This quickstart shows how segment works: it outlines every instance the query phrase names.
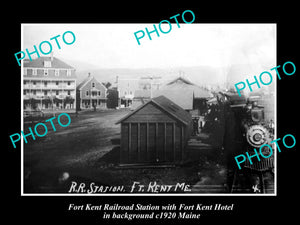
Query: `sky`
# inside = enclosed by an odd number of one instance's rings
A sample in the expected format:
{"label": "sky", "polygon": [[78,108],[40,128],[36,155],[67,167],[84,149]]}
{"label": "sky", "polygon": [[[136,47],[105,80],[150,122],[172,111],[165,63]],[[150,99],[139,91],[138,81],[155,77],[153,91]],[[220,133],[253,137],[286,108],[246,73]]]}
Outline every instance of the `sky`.
{"label": "sky", "polygon": [[[135,32],[142,30],[146,33],[145,29],[147,27],[150,32],[153,28],[153,24],[135,24],[22,24],[22,51],[28,48],[29,52],[33,51],[33,45],[39,46],[42,41],[50,41],[53,48],[54,56],[58,58],[85,62],[100,68],[129,68],[133,69],[144,68],[167,68],[197,66],[225,67],[235,64],[253,64],[262,65],[262,67],[271,66],[276,66],[276,24],[202,24],[198,23],[186,24],[180,24],[180,28],[177,27],[176,23],[172,23],[172,28],[169,33],[164,34],[159,31],[160,37],[157,36],[155,32],[151,34],[152,40],[149,40],[147,33],[144,38],[140,39],[141,45],[138,45],[134,35]],[[67,31],[71,31],[75,34],[76,38],[75,42],[70,45],[65,45],[61,38],[58,39],[62,49],[58,49],[54,41],[49,39],[55,36],[60,35]],[[166,24],[161,28],[168,31],[168,25]]]}

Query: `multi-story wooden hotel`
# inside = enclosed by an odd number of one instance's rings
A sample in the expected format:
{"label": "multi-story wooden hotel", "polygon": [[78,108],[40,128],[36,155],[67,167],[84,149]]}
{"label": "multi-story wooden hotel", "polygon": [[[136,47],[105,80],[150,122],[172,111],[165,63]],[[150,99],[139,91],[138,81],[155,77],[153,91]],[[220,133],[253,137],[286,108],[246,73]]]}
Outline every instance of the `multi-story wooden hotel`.
{"label": "multi-story wooden hotel", "polygon": [[64,62],[52,56],[50,57],[41,57],[31,61],[27,60],[23,60],[23,99],[24,103],[23,106],[24,110],[32,110],[53,111],[58,110],[75,111],[76,107],[76,80],[75,69]]}

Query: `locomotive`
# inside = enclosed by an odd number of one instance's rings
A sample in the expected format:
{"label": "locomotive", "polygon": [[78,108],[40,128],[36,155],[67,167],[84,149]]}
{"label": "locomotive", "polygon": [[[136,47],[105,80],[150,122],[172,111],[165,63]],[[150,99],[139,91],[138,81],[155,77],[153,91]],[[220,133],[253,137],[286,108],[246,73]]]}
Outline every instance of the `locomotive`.
{"label": "locomotive", "polygon": [[[243,96],[239,96],[235,93],[224,93],[223,94],[230,109],[233,113],[238,127],[238,132],[236,129],[237,136],[242,137],[235,140],[236,147],[237,146],[235,154],[248,152],[250,156],[255,154],[254,150],[265,144],[272,146],[271,142],[274,138],[274,122],[272,119],[268,120],[265,119],[265,107],[258,104],[262,98],[262,97],[258,95],[254,96],[253,95],[246,98]],[[274,178],[274,155],[268,158],[261,158],[260,161],[256,160],[249,161],[248,157],[243,165],[242,173],[247,176],[250,174],[257,174],[259,179],[259,184],[260,188],[259,192],[265,193],[264,174],[268,172],[271,172]],[[263,155],[269,155],[270,149],[266,146],[262,150]],[[234,186],[236,181],[237,171],[235,171],[232,186]],[[229,157],[233,157],[231,153]]]}

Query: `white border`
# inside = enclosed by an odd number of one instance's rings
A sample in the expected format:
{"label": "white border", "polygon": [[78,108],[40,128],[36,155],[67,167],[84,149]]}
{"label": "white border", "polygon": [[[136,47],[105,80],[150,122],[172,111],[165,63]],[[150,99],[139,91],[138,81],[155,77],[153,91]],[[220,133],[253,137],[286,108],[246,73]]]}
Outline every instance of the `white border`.
{"label": "white border", "polygon": [[[24,182],[23,184],[24,178],[24,142],[21,137],[21,196],[25,196],[27,194],[24,194]],[[21,129],[24,130],[24,122],[23,111],[24,113],[23,106],[24,108],[23,93],[24,88],[23,85],[24,85],[23,78],[24,74],[23,67],[23,60],[21,63]],[[21,24],[21,49],[24,49],[23,42],[23,24]]]}
{"label": "white border", "polygon": [[[158,196],[156,197],[163,196],[226,196],[230,197],[235,196],[250,196],[254,197],[265,196],[277,196],[277,151],[274,151],[274,161],[275,159],[274,168],[274,193],[257,194],[253,193],[244,193],[246,194],[238,193],[179,193],[177,194],[173,193],[167,194],[169,193],[134,193],[130,194],[130,193],[123,194],[117,193],[92,194],[88,194],[62,193],[24,193],[24,143],[25,142],[21,141],[21,196],[132,196]],[[277,139],[277,79],[273,79],[275,80],[275,97],[274,99],[275,103],[274,122],[275,126],[274,133],[274,139]],[[23,75],[24,77],[23,70],[23,60],[21,66],[21,129],[23,130],[24,121],[23,118]],[[21,23],[21,49],[24,49],[23,42],[23,31],[24,25],[41,25],[39,24]],[[275,24],[275,30],[276,36],[275,34],[276,61],[274,66],[278,65],[277,64],[277,23],[261,23],[264,24]],[[52,23],[42,23],[49,25],[55,25]],[[68,24],[79,24],[77,23],[65,23]],[[242,24],[240,23],[229,23],[232,24]],[[258,24],[256,23],[245,23],[248,24]],[[219,24],[217,23],[207,23],[210,24]],[[228,22],[223,24],[229,24]]]}
{"label": "white border", "polygon": [[[274,123],[275,127],[274,132],[274,138],[277,139],[277,94],[278,96],[277,89],[277,79],[275,79],[275,101],[274,108],[275,106],[274,119]],[[274,195],[277,196],[277,161],[277,151],[274,151],[274,159],[275,163],[274,170]],[[276,27],[275,25],[275,46],[276,52],[275,65],[278,65],[277,56],[278,58],[277,51],[277,45],[278,47],[277,38],[277,23],[275,23]],[[276,146],[274,150],[277,149],[277,146]]]}

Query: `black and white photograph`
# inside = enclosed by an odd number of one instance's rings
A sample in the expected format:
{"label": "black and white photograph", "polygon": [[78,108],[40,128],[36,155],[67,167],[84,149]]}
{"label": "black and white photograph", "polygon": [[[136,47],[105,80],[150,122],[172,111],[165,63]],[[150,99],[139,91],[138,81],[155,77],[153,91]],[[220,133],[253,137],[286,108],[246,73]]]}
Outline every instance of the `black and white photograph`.
{"label": "black and white photograph", "polygon": [[[21,145],[21,195],[45,196],[54,195],[93,195],[142,196],[165,195],[178,196],[227,195],[252,196],[256,195],[277,196],[277,167],[276,158],[279,154],[276,150],[276,115],[277,81],[277,27],[275,23],[188,23],[192,18],[187,11],[185,21],[180,21],[180,25],[173,21],[156,24],[146,23],[45,23],[21,23],[21,50],[16,56],[16,66],[21,65],[21,132],[11,137],[11,147]],[[287,74],[293,73],[294,64],[287,62],[284,68]]]}
{"label": "black and white photograph", "polygon": [[126,2],[89,2],[42,2],[26,1],[6,7],[7,13],[3,14],[3,79],[2,111],[6,113],[2,122],[7,128],[7,147],[3,149],[1,186],[4,190],[3,220],[14,223],[45,224],[206,224],[242,224],[246,221],[252,224],[272,224],[277,221],[295,221],[298,210],[297,176],[298,169],[297,134],[298,109],[297,64],[296,5],[289,2],[273,3],[240,2],[231,4],[227,2],[196,2],[192,4],[141,2],[132,3]]}

